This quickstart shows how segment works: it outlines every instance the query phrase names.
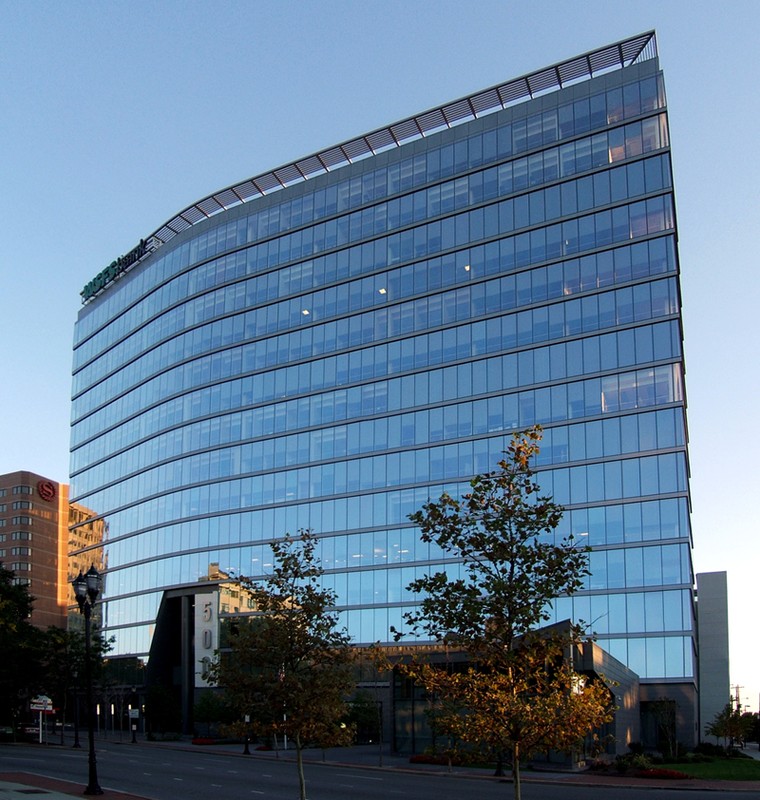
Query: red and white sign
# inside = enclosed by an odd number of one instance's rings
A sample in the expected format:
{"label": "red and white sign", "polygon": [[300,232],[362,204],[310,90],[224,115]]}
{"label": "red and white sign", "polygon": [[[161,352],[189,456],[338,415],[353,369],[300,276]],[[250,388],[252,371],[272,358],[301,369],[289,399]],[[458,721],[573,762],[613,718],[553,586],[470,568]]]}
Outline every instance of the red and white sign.
{"label": "red and white sign", "polygon": [[48,696],[43,695],[32,698],[30,702],[30,710],[35,711],[48,712],[53,713],[53,701]]}

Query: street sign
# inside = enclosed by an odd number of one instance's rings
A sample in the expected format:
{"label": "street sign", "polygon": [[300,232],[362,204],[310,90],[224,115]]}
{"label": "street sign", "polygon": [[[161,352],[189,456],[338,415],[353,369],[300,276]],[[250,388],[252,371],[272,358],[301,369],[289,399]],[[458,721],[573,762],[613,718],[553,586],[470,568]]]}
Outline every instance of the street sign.
{"label": "street sign", "polygon": [[33,698],[30,702],[30,710],[35,711],[53,712],[53,701],[47,696],[42,695]]}
{"label": "street sign", "polygon": [[50,714],[54,713],[52,699],[42,694],[31,699],[30,704],[30,710],[35,711],[39,713],[39,743],[42,744],[43,738],[43,714]]}

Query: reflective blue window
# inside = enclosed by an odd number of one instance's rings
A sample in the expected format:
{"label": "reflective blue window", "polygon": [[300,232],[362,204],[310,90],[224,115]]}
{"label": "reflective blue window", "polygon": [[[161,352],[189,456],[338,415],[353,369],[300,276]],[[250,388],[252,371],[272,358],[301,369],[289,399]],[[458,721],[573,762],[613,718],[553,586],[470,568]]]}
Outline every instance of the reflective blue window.
{"label": "reflective blue window", "polygon": [[216,216],[170,241],[84,308],[75,335],[71,496],[108,519],[108,624],[117,636],[116,653],[147,653],[161,588],[194,582],[215,562],[254,576],[266,573],[269,538],[308,526],[321,535],[321,556],[355,641],[387,640],[390,623],[402,627],[403,603],[413,602],[406,586],[433,562],[455,574],[459,568],[420,540],[406,517],[430,497],[463,492],[471,475],[492,469],[513,430],[539,422],[546,428],[538,465],[542,486],[568,507],[560,531],[592,546],[592,575],[578,597],[558,599],[551,613],[592,622],[604,646],[646,677],[689,677],[692,669],[689,533],[677,268],[664,97],[657,76],[615,87],[593,85],[584,99],[563,94],[524,115],[506,108],[487,131],[465,124],[388,153],[382,166],[369,158],[312,182],[306,181]]}

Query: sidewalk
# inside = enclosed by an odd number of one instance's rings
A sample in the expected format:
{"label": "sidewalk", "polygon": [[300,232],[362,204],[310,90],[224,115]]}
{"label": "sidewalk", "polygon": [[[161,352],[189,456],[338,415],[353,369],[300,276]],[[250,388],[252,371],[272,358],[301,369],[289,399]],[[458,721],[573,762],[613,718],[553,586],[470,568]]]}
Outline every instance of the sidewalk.
{"label": "sidewalk", "polygon": [[752,747],[745,747],[740,750],[745,755],[760,761],[760,751],[759,746],[755,746],[753,743]]}
{"label": "sidewalk", "polygon": [[[20,772],[16,773],[0,773],[0,795],[44,793],[48,800],[70,800],[74,798],[80,800],[83,793],[83,783],[76,783],[48,777]],[[146,800],[139,796],[103,788],[103,794],[98,796],[106,800]]]}

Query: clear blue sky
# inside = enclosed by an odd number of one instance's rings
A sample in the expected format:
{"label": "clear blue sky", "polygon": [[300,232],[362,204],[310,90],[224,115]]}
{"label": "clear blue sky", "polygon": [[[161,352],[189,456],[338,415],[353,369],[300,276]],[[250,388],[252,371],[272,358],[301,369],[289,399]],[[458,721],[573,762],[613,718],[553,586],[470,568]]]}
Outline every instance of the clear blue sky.
{"label": "clear blue sky", "polygon": [[758,437],[758,295],[757,258],[759,162],[755,153],[760,125],[757,55],[760,2],[687,0],[534,0],[530,3],[507,0],[387,0],[383,4],[345,0],[245,1],[0,2],[0,341],[3,382],[0,391],[0,473],[24,468],[67,482],[71,338],[82,285],[186,205],[218,189],[376,127],[618,39],[656,28],[669,99],[682,271],[689,410],[695,563],[697,571],[729,570],[732,683],[742,685],[742,701],[757,710],[760,688],[759,597],[760,539],[755,515]]}

